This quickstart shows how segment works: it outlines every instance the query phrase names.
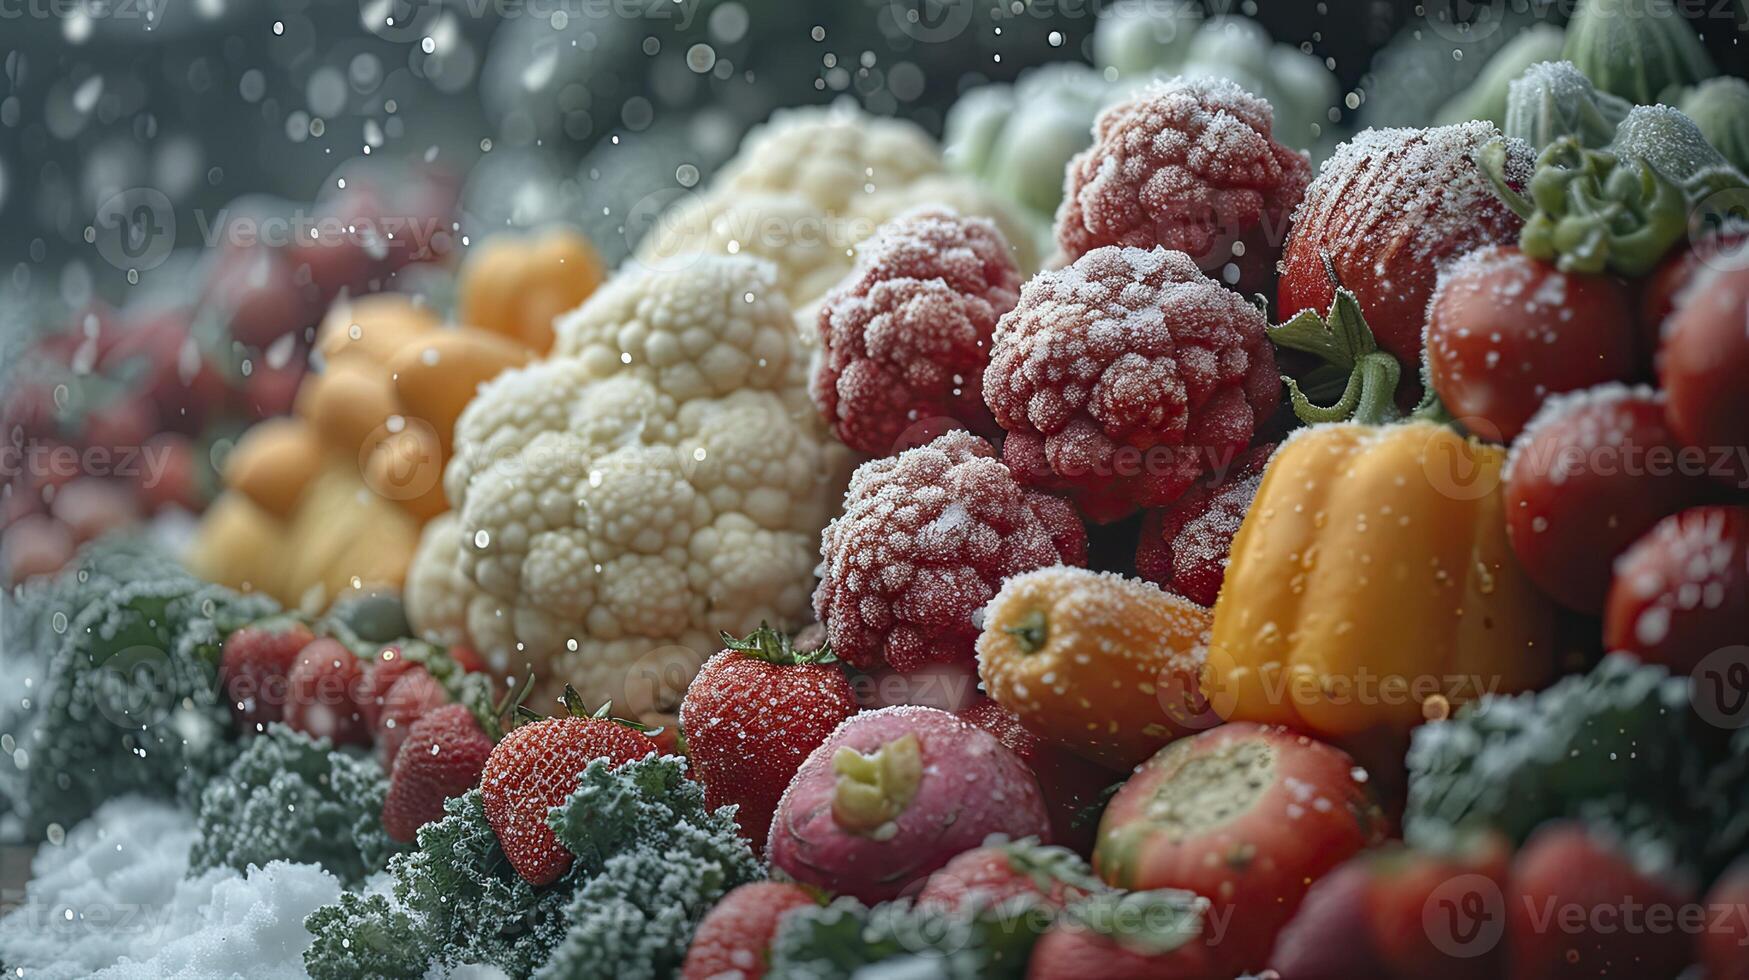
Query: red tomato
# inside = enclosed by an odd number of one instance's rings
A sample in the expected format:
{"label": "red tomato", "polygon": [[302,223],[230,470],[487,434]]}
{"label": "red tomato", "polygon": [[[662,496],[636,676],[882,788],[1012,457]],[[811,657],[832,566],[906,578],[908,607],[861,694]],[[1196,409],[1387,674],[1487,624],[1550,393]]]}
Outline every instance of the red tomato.
{"label": "red tomato", "polygon": [[1709,914],[1709,921],[1700,936],[1700,956],[1708,980],[1749,980],[1749,923],[1742,910],[1749,909],[1749,857],[1737,859],[1714,884],[1706,896],[1705,906]]}
{"label": "red tomato", "polygon": [[1744,642],[1749,622],[1749,507],[1696,507],[1665,518],[1629,548],[1615,564],[1615,578],[1608,596],[1603,635],[1608,649],[1633,652],[1646,661],[1664,664],[1676,672],[1691,673],[1700,661],[1717,650]]}
{"label": "red tomato", "polygon": [[1679,296],[1699,273],[1720,265],[1739,267],[1749,265],[1749,229],[1740,226],[1706,235],[1689,247],[1677,251],[1665,260],[1652,275],[1643,281],[1639,311],[1640,328],[1645,351],[1649,355],[1658,351],[1662,326],[1676,307]]}
{"label": "red tomato", "polygon": [[980,697],[978,701],[958,713],[961,718],[985,730],[1018,756],[1037,777],[1051,822],[1052,842],[1069,848],[1083,855],[1091,853],[1097,822],[1097,811],[1103,791],[1123,777],[1086,761],[1059,745],[1041,738],[1025,728],[1016,716],[994,700]]}
{"label": "red tomato", "polygon": [[1431,382],[1446,408],[1457,418],[1485,419],[1503,442],[1514,439],[1549,395],[1632,378],[1640,366],[1628,293],[1611,278],[1565,274],[1550,264],[1523,255],[1515,246],[1494,246],[1468,254],[1443,276],[1428,309],[1427,360]]}
{"label": "red tomato", "polygon": [[1093,977],[1103,980],[1222,980],[1232,973],[1218,968],[1205,944],[1192,940],[1164,952],[1153,952],[1144,944],[1130,944],[1120,937],[1103,934],[1061,918],[1050,927],[1034,946],[1027,964],[1026,980],[1082,980]]}
{"label": "red tomato", "polygon": [[1506,904],[1507,934],[1513,980],[1674,980],[1691,958],[1691,936],[1679,926],[1681,913],[1695,898],[1681,882],[1641,870],[1616,846],[1591,834],[1581,823],[1566,821],[1544,825],[1520,850],[1514,860]]}
{"label": "red tomato", "polygon": [[1735,460],[1726,478],[1740,489],[1749,488],[1749,466],[1737,454],[1749,451],[1749,258],[1744,265],[1734,269],[1722,269],[1706,272],[1684,296],[1684,304],[1667,320],[1659,360],[1659,378],[1666,394],[1666,411],[1670,428],[1683,443]]}
{"label": "red tomato", "polygon": [[1706,460],[1682,451],[1665,424],[1662,400],[1648,389],[1612,385],[1553,399],[1516,441],[1504,472],[1507,529],[1515,554],[1534,582],[1558,602],[1590,615],[1601,612],[1611,581],[1611,562],[1663,516],[1708,500],[1716,491],[1705,475]]}
{"label": "red tomato", "polygon": [[285,334],[312,326],[321,318],[320,298],[314,284],[298,282],[293,264],[285,251],[257,242],[250,245],[234,245],[226,249],[211,270],[201,307],[202,313],[216,316],[227,324],[232,338],[250,348],[264,349]]}
{"label": "red tomato", "polygon": [[1279,727],[1231,723],[1169,745],[1143,764],[1115,796],[1103,815],[1094,856],[1095,869],[1108,884],[1128,889],[1178,888],[1211,899],[1209,938],[1218,958],[1235,971],[1262,968],[1281,928],[1292,916],[1311,883],[1365,847],[1382,842],[1387,824],[1354,760],[1340,750]]}
{"label": "red tomato", "polygon": [[0,540],[0,582],[10,587],[36,575],[50,575],[60,570],[73,556],[76,544],[72,531],[63,523],[47,515],[33,514],[21,518],[9,526]]}

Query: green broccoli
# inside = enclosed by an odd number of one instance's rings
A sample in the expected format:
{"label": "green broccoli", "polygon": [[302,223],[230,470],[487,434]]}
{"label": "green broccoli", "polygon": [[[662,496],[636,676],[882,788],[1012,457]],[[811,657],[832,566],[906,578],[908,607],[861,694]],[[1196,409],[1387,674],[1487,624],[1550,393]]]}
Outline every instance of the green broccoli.
{"label": "green broccoli", "polygon": [[16,744],[15,767],[0,784],[0,797],[33,839],[42,836],[50,825],[76,823],[107,798],[129,792],[163,796],[174,790],[189,797],[235,756],[228,711],[216,686],[216,667],[225,636],[238,625],[275,610],[270,599],[237,594],[194,578],[173,563],[124,546],[90,549],[50,585],[20,591],[16,598],[22,620],[7,640],[31,643],[22,653],[32,694],[8,704],[0,728]]}
{"label": "green broccoli", "polygon": [[762,877],[761,865],[738,835],[730,810],[707,811],[702,787],[685,777],[680,762],[672,758],[631,762],[614,771],[599,761],[585,770],[579,789],[548,818],[561,842],[576,855],[586,878],[567,910],[568,932],[539,976],[548,978],[607,977],[648,980],[670,976],[679,969],[696,925],[708,909],[731,888]]}
{"label": "green broccoli", "polygon": [[1744,847],[1745,822],[1724,812],[1744,803],[1743,754],[1749,743],[1740,737],[1734,756],[1722,732],[1703,723],[1690,707],[1688,680],[1625,655],[1609,655],[1587,674],[1565,678],[1540,693],[1482,698],[1448,720],[1417,729],[1408,758],[1410,779],[1404,834],[1412,845],[1438,847],[1460,828],[1491,827],[1520,843],[1544,821],[1571,816],[1614,827],[1632,841],[1658,846],[1708,879]]}
{"label": "green broccoli", "polygon": [[677,969],[698,918],[727,889],[760,876],[762,867],[737,837],[730,813],[704,809],[702,789],[684,777],[681,761],[670,757],[629,762],[615,769],[598,760],[581,773],[578,790],[549,816],[560,841],[577,856],[572,868],[561,880],[537,890],[516,874],[498,844],[477,789],[447,802],[445,818],[420,829],[417,848],[390,861],[394,897],[349,895],[307,917],[305,926],[315,937],[304,966],[316,980],[353,976],[420,977],[432,967],[484,962],[512,976],[668,976]]}
{"label": "green broccoli", "polygon": [[190,853],[190,876],[221,865],[241,869],[275,860],[319,863],[346,884],[356,884],[383,867],[401,847],[388,836],[381,823],[381,810],[388,783],[375,759],[334,751],[330,740],[313,738],[275,723],[262,734],[250,739],[237,759],[201,792],[197,818],[200,833]]}
{"label": "green broccoli", "polygon": [[1025,895],[991,905],[974,899],[952,909],[941,906],[916,906],[904,900],[867,907],[847,897],[820,908],[803,907],[785,915],[773,940],[767,976],[772,980],[845,980],[876,964],[897,969],[898,974],[957,980],[979,980],[1023,977],[1033,945],[1055,919],[1052,908]]}

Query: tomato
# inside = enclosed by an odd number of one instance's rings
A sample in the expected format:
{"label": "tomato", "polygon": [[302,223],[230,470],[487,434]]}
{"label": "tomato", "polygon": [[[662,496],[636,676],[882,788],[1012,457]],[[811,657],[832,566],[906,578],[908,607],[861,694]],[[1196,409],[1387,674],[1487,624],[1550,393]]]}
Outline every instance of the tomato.
{"label": "tomato", "polygon": [[1552,265],[1524,255],[1515,246],[1495,246],[1466,255],[1443,276],[1427,312],[1427,363],[1432,384],[1449,412],[1462,420],[1483,419],[1489,424],[1479,434],[1510,442],[1550,395],[1634,377],[1640,362],[1629,294],[1612,278],[1563,273]]}
{"label": "tomato", "polygon": [[1595,615],[1602,610],[1611,579],[1611,562],[1661,518],[1689,506],[1706,502],[1715,491],[1705,474],[1708,462],[1691,452],[1684,453],[1666,426],[1662,399],[1649,389],[1610,385],[1554,399],[1516,441],[1504,473],[1507,529],[1514,553],[1532,580],[1557,601],[1575,610]]}
{"label": "tomato", "polygon": [[1607,649],[1633,652],[1646,661],[1661,663],[1678,672],[1691,673],[1702,659],[1720,649],[1745,642],[1749,621],[1749,507],[1697,507],[1665,518],[1635,543],[1615,563],[1615,577],[1607,601],[1604,630]]}
{"label": "tomato", "polygon": [[298,282],[292,262],[285,251],[258,242],[248,245],[232,245],[224,250],[211,270],[201,305],[201,314],[214,316],[227,324],[231,337],[249,348],[264,349],[284,335],[314,325],[321,317],[320,297],[312,284]]}
{"label": "tomato", "polygon": [[1386,822],[1354,761],[1340,750],[1280,727],[1232,723],[1171,744],[1142,765],[1114,797],[1101,820],[1093,866],[1109,885],[1129,889],[1181,888],[1211,899],[1211,920],[1225,927],[1213,940],[1217,956],[1236,970],[1257,969],[1266,961],[1278,930],[1291,918],[1311,883],[1362,849],[1381,842]]}
{"label": "tomato", "polygon": [[1639,323],[1645,351],[1649,355],[1659,350],[1662,326],[1677,306],[1678,298],[1697,275],[1719,265],[1741,267],[1749,264],[1749,228],[1736,226],[1704,236],[1687,248],[1674,252],[1643,282],[1639,307]]}
{"label": "tomato", "polygon": [[1670,428],[1683,443],[1734,461],[1725,477],[1741,490],[1749,486],[1749,465],[1741,457],[1749,454],[1749,262],[1735,269],[1721,268],[1706,272],[1685,295],[1683,305],[1667,320],[1659,360],[1659,377],[1666,394],[1666,412]]}
{"label": "tomato", "polygon": [[[1742,914],[1730,914],[1708,923],[1708,927],[1700,936],[1700,955],[1708,980],[1749,980],[1749,923]],[[1716,882],[1706,896],[1705,907],[1710,910],[1738,910],[1749,908],[1749,857],[1737,859]]]}
{"label": "tomato", "polygon": [[1546,824],[1520,849],[1514,860],[1506,902],[1506,933],[1511,967],[1507,974],[1517,980],[1673,980],[1690,961],[1692,936],[1676,925],[1684,908],[1695,900],[1681,882],[1640,869],[1620,848],[1602,839],[1575,821]]}

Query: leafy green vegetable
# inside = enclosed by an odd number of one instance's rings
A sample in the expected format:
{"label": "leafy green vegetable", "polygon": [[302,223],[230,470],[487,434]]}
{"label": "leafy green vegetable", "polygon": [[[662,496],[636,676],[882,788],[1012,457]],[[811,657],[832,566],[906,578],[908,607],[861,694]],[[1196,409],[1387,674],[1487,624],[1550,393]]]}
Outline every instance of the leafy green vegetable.
{"label": "leafy green vegetable", "polygon": [[388,783],[375,759],[334,751],[330,740],[313,738],[275,723],[262,734],[249,740],[239,757],[201,792],[197,820],[200,831],[190,855],[190,876],[221,865],[241,869],[275,860],[319,863],[346,884],[356,884],[387,865],[391,855],[402,849],[381,826],[381,810]]}
{"label": "leafy green vegetable", "polygon": [[638,760],[613,768],[598,760],[581,773],[577,791],[549,815],[559,840],[577,856],[572,868],[560,881],[536,890],[516,874],[498,844],[476,790],[446,803],[446,817],[419,830],[417,850],[392,859],[393,897],[348,895],[305,920],[315,939],[304,965],[317,980],[353,976],[420,977],[433,965],[492,964],[513,977],[544,976],[666,977],[677,971],[699,917],[728,889],[763,875],[759,862],[738,838],[730,810],[706,811],[701,787],[684,777],[681,760],[668,758]]}
{"label": "leafy green vegetable", "polygon": [[1707,879],[1714,875],[1749,842],[1743,812],[1748,799],[1749,735],[1738,734],[1733,746],[1722,731],[1704,724],[1690,706],[1688,680],[1620,654],[1607,657],[1588,674],[1566,678],[1540,693],[1482,698],[1446,721],[1424,725],[1416,731],[1408,757],[1410,780],[1404,833],[1411,845],[1437,848],[1462,829],[1490,827],[1521,843],[1544,821],[1570,816],[1612,826],[1630,840],[1659,847]]}
{"label": "leafy green vegetable", "polygon": [[992,905],[972,900],[951,909],[937,905],[917,906],[903,900],[867,907],[847,897],[820,908],[803,907],[785,915],[773,940],[767,977],[771,980],[847,980],[864,968],[879,964],[907,976],[925,976],[947,980],[980,980],[1023,976],[1033,945],[1055,919],[1050,907],[1026,895]]}
{"label": "leafy green vegetable", "polygon": [[92,548],[52,582],[18,591],[8,603],[8,656],[18,653],[17,675],[9,665],[8,678],[30,693],[5,704],[0,731],[15,741],[14,766],[0,778],[0,799],[33,839],[43,835],[50,824],[70,825],[112,796],[130,792],[161,796],[176,790],[188,800],[236,755],[228,711],[216,686],[216,666],[225,635],[242,623],[275,611],[271,600],[243,595],[197,580],[177,565],[130,542]]}

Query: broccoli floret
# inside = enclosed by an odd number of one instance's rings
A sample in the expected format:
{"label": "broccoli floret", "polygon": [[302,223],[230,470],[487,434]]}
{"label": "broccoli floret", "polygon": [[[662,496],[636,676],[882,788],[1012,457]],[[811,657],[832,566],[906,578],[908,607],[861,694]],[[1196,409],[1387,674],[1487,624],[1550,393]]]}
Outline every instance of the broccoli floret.
{"label": "broccoli floret", "polygon": [[540,976],[554,979],[599,976],[646,980],[670,976],[679,969],[699,919],[729,889],[762,877],[762,866],[740,838],[730,809],[706,810],[702,788],[686,778],[677,758],[637,760],[613,770],[599,760],[585,770],[579,788],[549,818],[560,841],[577,856],[586,879],[567,910],[569,930]]}
{"label": "broccoli floret", "polygon": [[0,727],[21,749],[0,787],[7,808],[19,817],[25,834],[38,839],[53,822],[69,826],[112,796],[128,792],[156,795],[191,792],[235,756],[228,711],[216,686],[216,666],[224,638],[234,627],[275,610],[270,599],[239,594],[199,581],[164,559],[102,549],[86,553],[50,587],[22,592],[18,600],[31,608],[21,629],[37,636],[27,695],[8,702]]}
{"label": "broccoli floret", "polygon": [[495,965],[511,977],[548,976],[667,977],[678,969],[698,918],[728,889],[761,876],[763,868],[737,836],[730,810],[706,811],[701,787],[684,778],[681,761],[670,757],[629,762],[615,769],[598,760],[581,773],[578,790],[549,816],[561,842],[577,856],[571,870],[558,881],[537,890],[516,874],[498,844],[477,789],[446,802],[446,817],[419,830],[417,848],[390,861],[394,897],[349,895],[307,917],[305,926],[315,937],[304,964],[316,980],[356,976],[419,977],[431,968],[476,963]]}
{"label": "broccoli floret", "polygon": [[315,739],[275,723],[250,741],[237,759],[201,792],[197,819],[200,833],[190,853],[189,872],[192,876],[221,865],[244,870],[251,864],[264,865],[273,860],[319,863],[346,884],[356,884],[383,867],[400,848],[383,829],[380,814],[388,783],[375,759],[334,751],[329,739]]}
{"label": "broccoli floret", "polygon": [[1412,844],[1439,848],[1458,828],[1489,827],[1520,843],[1545,820],[1570,817],[1607,825],[1638,844],[1660,848],[1706,878],[1723,869],[1722,861],[1743,848],[1745,824],[1713,812],[1726,803],[1741,805],[1744,741],[1734,759],[1722,732],[1703,723],[1691,708],[1688,679],[1625,655],[1611,655],[1587,674],[1565,678],[1541,693],[1481,698],[1447,720],[1417,729],[1408,758],[1410,781],[1404,833]]}
{"label": "broccoli floret", "polygon": [[877,964],[894,975],[966,980],[1023,976],[1033,946],[1055,918],[1051,909],[1033,898],[1018,896],[990,906],[974,899],[952,910],[938,905],[916,906],[905,900],[883,903],[870,908],[848,897],[819,908],[803,907],[785,915],[773,940],[767,977],[773,980],[846,980]]}

